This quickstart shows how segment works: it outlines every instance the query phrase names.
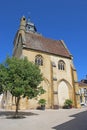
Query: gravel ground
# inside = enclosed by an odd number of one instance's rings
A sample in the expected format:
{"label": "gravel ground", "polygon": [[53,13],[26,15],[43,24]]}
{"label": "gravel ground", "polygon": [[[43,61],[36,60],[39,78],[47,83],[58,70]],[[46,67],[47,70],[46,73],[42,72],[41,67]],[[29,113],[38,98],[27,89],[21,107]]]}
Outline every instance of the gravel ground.
{"label": "gravel ground", "polygon": [[0,130],[87,130],[87,109],[85,106],[84,108],[78,109],[73,109],[75,108],[69,109],[62,109],[54,110],[48,109],[44,111],[40,110],[32,110],[20,111],[20,114],[24,117],[26,118],[13,119],[12,120],[11,115],[15,113],[12,111],[10,111],[0,110]]}

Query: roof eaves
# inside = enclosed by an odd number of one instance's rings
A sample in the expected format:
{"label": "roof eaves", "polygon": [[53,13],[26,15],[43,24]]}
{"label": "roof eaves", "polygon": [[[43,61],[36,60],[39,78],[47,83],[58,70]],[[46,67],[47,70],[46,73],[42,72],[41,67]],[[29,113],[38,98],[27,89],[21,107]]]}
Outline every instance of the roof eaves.
{"label": "roof eaves", "polygon": [[71,59],[71,56],[67,56],[58,54],[51,53],[46,51],[43,51],[38,49],[34,49],[30,48],[25,45],[23,45],[23,49],[30,50],[38,51],[41,52],[46,53],[52,55],[54,55],[66,58]]}

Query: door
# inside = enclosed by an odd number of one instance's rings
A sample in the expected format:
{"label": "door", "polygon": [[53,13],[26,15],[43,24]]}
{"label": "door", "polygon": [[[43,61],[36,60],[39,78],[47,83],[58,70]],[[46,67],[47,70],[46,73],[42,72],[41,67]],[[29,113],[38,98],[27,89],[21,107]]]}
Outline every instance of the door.
{"label": "door", "polygon": [[69,99],[69,92],[68,87],[66,83],[67,82],[62,81],[59,83],[58,90],[58,96],[59,106],[62,107],[63,106],[66,99]]}

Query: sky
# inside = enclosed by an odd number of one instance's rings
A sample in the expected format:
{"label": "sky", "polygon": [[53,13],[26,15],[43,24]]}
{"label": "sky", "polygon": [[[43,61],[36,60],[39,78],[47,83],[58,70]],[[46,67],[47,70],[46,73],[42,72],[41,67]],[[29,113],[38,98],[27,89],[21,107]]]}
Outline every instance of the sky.
{"label": "sky", "polygon": [[69,50],[73,56],[73,60],[75,67],[77,71],[78,79],[78,81],[85,78],[87,74],[87,57],[86,59],[87,53],[87,0],[6,0],[0,0],[0,63],[4,63],[3,62],[6,58],[7,55],[12,56],[13,48],[13,44],[14,38],[16,33],[19,28],[20,22],[20,18],[23,16],[27,17],[26,18],[30,17],[33,22],[36,26],[38,32],[40,33],[45,37],[50,38],[56,40],[64,40],[65,43]]}

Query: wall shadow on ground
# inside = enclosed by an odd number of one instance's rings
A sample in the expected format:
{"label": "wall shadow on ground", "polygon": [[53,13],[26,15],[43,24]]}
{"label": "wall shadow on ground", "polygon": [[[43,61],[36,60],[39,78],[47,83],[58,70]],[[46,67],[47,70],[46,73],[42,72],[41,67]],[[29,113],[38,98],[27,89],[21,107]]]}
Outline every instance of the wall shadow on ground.
{"label": "wall shadow on ground", "polygon": [[72,117],[73,117],[75,118],[67,122],[57,126],[52,127],[53,129],[58,130],[87,130],[87,111],[86,111],[73,115],[69,116]]}

